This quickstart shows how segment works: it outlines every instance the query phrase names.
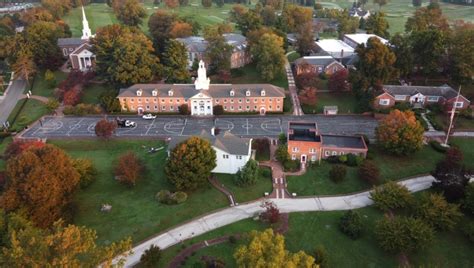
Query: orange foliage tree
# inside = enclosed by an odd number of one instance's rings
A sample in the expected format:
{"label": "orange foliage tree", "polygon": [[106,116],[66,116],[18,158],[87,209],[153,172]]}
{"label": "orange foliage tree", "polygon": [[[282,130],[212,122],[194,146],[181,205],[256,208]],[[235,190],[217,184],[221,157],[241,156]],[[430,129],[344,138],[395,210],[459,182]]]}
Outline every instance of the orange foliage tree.
{"label": "orange foliage tree", "polygon": [[70,216],[67,212],[81,177],[74,167],[72,159],[61,149],[52,145],[46,145],[40,148],[31,148],[25,151],[16,157],[12,158],[7,162],[6,173],[7,179],[4,192],[0,199],[1,206],[8,212],[15,211],[21,209],[30,220],[40,227],[48,227],[61,218],[66,218]]}
{"label": "orange foliage tree", "polygon": [[117,127],[117,123],[113,121],[109,121],[105,119],[102,119],[96,123],[95,130],[96,135],[101,138],[106,139],[110,138],[114,132]]}
{"label": "orange foliage tree", "polygon": [[20,154],[24,151],[30,148],[40,148],[44,146],[46,144],[41,141],[29,141],[17,140],[9,144],[5,150],[3,157],[4,160],[7,160]]}
{"label": "orange foliage tree", "polygon": [[389,152],[400,155],[406,155],[418,151],[423,146],[423,139],[424,129],[421,124],[417,120],[413,112],[411,111],[407,111],[393,110],[388,116],[381,120],[379,125],[376,129],[376,137],[380,145]]}
{"label": "orange foliage tree", "polygon": [[169,8],[175,8],[179,6],[179,0],[164,0],[165,5]]}
{"label": "orange foliage tree", "polygon": [[144,169],[144,167],[141,161],[137,155],[133,152],[127,152],[119,157],[117,165],[115,169],[115,173],[119,181],[124,184],[130,187],[135,186],[136,182],[140,176]]}
{"label": "orange foliage tree", "polygon": [[191,25],[185,22],[176,22],[172,27],[170,32],[170,36],[173,38],[182,38],[191,36],[193,32],[193,29]]}
{"label": "orange foliage tree", "polygon": [[300,90],[298,95],[299,95],[300,102],[303,104],[310,105],[315,105],[316,103],[316,88],[310,87],[309,87],[302,90]]}
{"label": "orange foliage tree", "polygon": [[349,73],[347,69],[341,69],[334,73],[330,76],[328,86],[329,90],[338,91],[346,91],[350,89],[350,85],[348,82]]}

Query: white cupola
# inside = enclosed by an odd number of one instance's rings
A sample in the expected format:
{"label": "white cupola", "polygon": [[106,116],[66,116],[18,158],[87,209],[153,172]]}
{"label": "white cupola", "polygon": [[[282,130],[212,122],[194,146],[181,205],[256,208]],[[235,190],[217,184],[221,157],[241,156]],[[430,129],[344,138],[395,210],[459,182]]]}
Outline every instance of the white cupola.
{"label": "white cupola", "polygon": [[195,85],[195,89],[198,90],[209,90],[210,80],[207,76],[207,74],[204,62],[201,60],[199,63],[199,67],[197,72],[198,74],[198,76],[194,83]]}

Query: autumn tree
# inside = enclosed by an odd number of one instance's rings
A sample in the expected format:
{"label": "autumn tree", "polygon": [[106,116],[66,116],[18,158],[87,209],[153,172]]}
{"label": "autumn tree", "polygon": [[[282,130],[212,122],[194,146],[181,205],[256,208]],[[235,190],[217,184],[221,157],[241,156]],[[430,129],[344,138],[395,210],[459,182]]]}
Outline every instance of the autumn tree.
{"label": "autumn tree", "polygon": [[165,167],[165,173],[169,181],[179,190],[194,190],[206,183],[207,180],[211,174],[211,172],[216,166],[216,153],[209,142],[209,141],[196,137],[192,137],[178,144],[171,152]]}
{"label": "autumn tree", "polygon": [[372,161],[368,160],[364,160],[366,161],[363,161],[359,168],[358,173],[359,178],[364,181],[372,185],[373,185],[377,184],[380,178],[380,171],[376,164]]}
{"label": "autumn tree", "polygon": [[449,26],[447,18],[442,14],[442,10],[438,7],[431,6],[427,7],[423,7],[416,10],[413,16],[408,18],[405,25],[405,29],[407,33],[420,32],[437,29],[441,31],[445,31],[449,30]]}
{"label": "autumn tree", "polygon": [[138,0],[125,0],[124,4],[119,7],[116,13],[117,17],[118,21],[119,20],[124,24],[130,26],[137,26],[142,24],[143,20],[146,16],[146,11]]}
{"label": "autumn tree", "polygon": [[259,173],[258,162],[254,160],[250,159],[241,170],[239,170],[235,176],[235,183],[240,186],[243,187],[247,187],[253,185],[258,181],[259,177]]}
{"label": "autumn tree", "polygon": [[456,25],[453,30],[452,35],[449,41],[449,72],[454,81],[467,84],[472,81],[472,77],[474,77],[474,51],[472,48],[472,44],[474,44],[474,24],[470,23],[463,23],[465,24]]}
{"label": "autumn tree", "polygon": [[79,173],[80,177],[80,187],[84,189],[85,188],[86,188],[95,181],[96,176],[98,172],[93,163],[90,159],[83,158],[73,159],[73,165],[77,172]]}
{"label": "autumn tree", "polygon": [[26,140],[15,140],[7,146],[3,154],[3,160],[7,161],[12,158],[17,156],[24,152],[26,150],[32,148],[40,148],[45,146],[44,142],[40,141],[32,140],[34,141]]}
{"label": "autumn tree", "polygon": [[122,26],[114,24],[99,28],[93,41],[93,51],[96,56],[96,64],[95,69],[98,74],[106,79],[114,85],[125,86],[133,84],[150,82],[159,71],[160,66],[158,58],[154,54],[154,50],[152,42],[139,29]]}
{"label": "autumn tree", "polygon": [[405,208],[409,206],[414,203],[414,198],[406,187],[397,183],[390,181],[380,186],[376,187],[370,194],[370,198],[374,203],[376,207],[386,212],[391,211],[396,209]]}
{"label": "autumn tree", "polygon": [[376,237],[382,249],[390,252],[397,253],[408,254],[427,247],[434,240],[434,231],[428,224],[421,220],[409,217],[399,217],[391,218],[386,216],[375,224],[375,233]]}
{"label": "autumn tree", "polygon": [[12,65],[11,68],[15,75],[16,80],[17,79],[22,79],[27,81],[28,82],[31,77],[36,73],[37,69],[36,65],[33,59],[33,56],[28,47],[22,47],[18,53],[16,60]]}
{"label": "autumn tree", "polygon": [[233,48],[230,44],[227,43],[224,37],[221,33],[217,32],[217,29],[211,29],[213,30],[206,31],[205,38],[207,45],[205,53],[206,58],[209,63],[209,69],[211,73],[217,73],[221,71],[230,71],[231,65],[231,59]]}
{"label": "autumn tree", "polygon": [[423,139],[424,129],[416,118],[412,111],[406,111],[392,110],[389,115],[380,121],[379,125],[376,129],[376,138],[381,147],[391,153],[399,155],[405,155],[413,153],[422,148],[423,144]]}
{"label": "autumn tree", "polygon": [[275,234],[272,229],[266,229],[264,232],[250,231],[248,242],[245,244],[238,247],[233,255],[238,267],[259,267],[263,266],[268,267],[317,267],[314,263],[314,258],[300,250],[298,253],[291,253],[285,249],[285,245],[284,236],[280,234]]}
{"label": "autumn tree", "polygon": [[356,51],[359,57],[359,62],[356,64],[357,70],[361,75],[367,77],[370,86],[380,85],[385,83],[396,76],[396,70],[393,66],[396,60],[394,53],[376,37],[372,37],[367,41],[367,45],[362,44],[357,47]]}
{"label": "autumn tree", "polygon": [[356,32],[359,26],[359,19],[354,17],[350,17],[347,12],[345,12],[337,17],[338,24],[337,29],[340,39],[341,37],[342,39],[345,34],[351,34]]}
{"label": "autumn tree", "polygon": [[47,10],[53,15],[55,19],[59,19],[69,12],[72,7],[71,2],[70,0],[41,0],[41,6]]}
{"label": "autumn tree", "polygon": [[271,6],[265,6],[262,11],[262,15],[261,13],[262,19],[262,24],[269,27],[274,26],[277,21],[277,17],[275,9]]}
{"label": "autumn tree", "polygon": [[0,233],[4,234],[1,247],[0,260],[0,266],[5,267],[95,267],[102,264],[106,267],[110,267],[115,256],[120,264],[128,254],[131,249],[131,238],[112,243],[107,246],[100,246],[96,244],[97,236],[95,230],[73,225],[65,225],[62,220],[57,221],[49,228],[41,229],[34,226],[34,222],[30,222],[20,214],[10,213],[6,215],[0,210],[0,216],[2,220],[2,224],[0,224]]}
{"label": "autumn tree", "polygon": [[4,209],[8,212],[19,210],[24,211],[26,216],[39,227],[47,227],[51,225],[60,218],[69,217],[68,212],[68,208],[71,204],[75,192],[79,183],[80,176],[74,167],[72,159],[62,150],[52,145],[46,145],[39,148],[30,148],[19,155],[9,160],[6,169],[7,181],[4,193],[1,197],[0,201]]}
{"label": "autumn tree", "polygon": [[261,38],[255,45],[251,47],[250,51],[253,58],[256,63],[257,69],[263,79],[267,81],[271,81],[284,72],[285,59],[283,47],[283,39],[275,34],[264,34]]}
{"label": "autumn tree", "polygon": [[[286,26],[288,32],[296,32],[298,27],[312,22],[313,12],[311,8],[304,7],[293,4],[289,4],[284,7],[282,14],[282,21]],[[309,35],[309,32],[305,33]]]}
{"label": "autumn tree", "polygon": [[312,22],[307,22],[302,25],[299,25],[296,29],[296,42],[297,52],[302,56],[310,54],[313,50],[314,48],[314,36],[312,27]]}
{"label": "autumn tree", "polygon": [[97,137],[105,139],[109,139],[113,134],[115,131],[117,127],[117,123],[113,121],[110,121],[106,119],[101,119],[103,120],[98,121],[95,126],[95,133]]}
{"label": "autumn tree", "polygon": [[160,9],[150,16],[150,18],[148,22],[148,26],[151,37],[152,35],[154,45],[158,53],[163,53],[165,49],[165,45],[171,37],[170,33],[174,25],[178,21],[178,17],[174,14],[170,13]]}
{"label": "autumn tree", "polygon": [[179,21],[174,23],[169,33],[171,38],[183,38],[191,36],[193,33],[193,26],[188,23]]}
{"label": "autumn tree", "polygon": [[55,70],[64,63],[63,56],[57,44],[57,39],[64,36],[62,29],[58,27],[58,25],[52,22],[37,22],[26,28],[26,39],[36,65],[41,68]]}
{"label": "autumn tree", "polygon": [[[298,74],[295,78],[295,83],[298,89],[302,89],[310,87],[318,89],[322,89],[323,85],[321,81],[315,72],[305,72]],[[302,69],[306,69],[308,67],[303,66],[307,64],[309,69],[310,65],[306,62],[302,64],[302,68]]]}
{"label": "autumn tree", "polygon": [[348,81],[349,76],[349,72],[347,69],[343,68],[343,69],[337,71],[330,76],[328,84],[328,89],[334,91],[345,91],[350,90],[350,85]]}
{"label": "autumn tree", "polygon": [[73,106],[79,103],[81,99],[82,91],[81,87],[78,85],[77,85],[72,88],[65,91],[62,98],[64,105],[69,105]]}
{"label": "autumn tree", "polygon": [[165,5],[169,8],[173,9],[179,6],[180,5],[180,1],[178,0],[164,0]]}
{"label": "autumn tree", "polygon": [[264,210],[261,212],[259,216],[261,221],[268,224],[273,224],[277,223],[280,219],[281,214],[276,204],[270,201],[266,201],[262,202],[261,206]]}
{"label": "autumn tree", "polygon": [[412,73],[414,66],[414,60],[413,51],[411,47],[411,43],[410,36],[406,36],[398,33],[391,38],[390,42],[392,51],[395,55],[396,59],[394,66],[402,77],[407,77]]}
{"label": "autumn tree", "polygon": [[167,46],[163,55],[164,74],[168,83],[186,83],[190,81],[190,75],[187,69],[188,64],[187,51],[184,45],[180,42],[176,40],[169,40]]}
{"label": "autumn tree", "polygon": [[388,38],[389,34],[388,30],[389,28],[389,24],[385,17],[385,13],[383,12],[376,12],[375,14],[371,14],[367,20],[365,26],[365,30],[366,30],[368,34],[374,34],[380,36],[384,38]]}
{"label": "autumn tree", "polygon": [[444,197],[440,194],[435,193],[433,194],[424,194],[421,199],[418,203],[415,208],[415,215],[426,222],[434,228],[441,231],[449,230],[453,230],[457,223],[459,222],[463,215],[460,211],[458,204],[452,204],[448,203]]}
{"label": "autumn tree", "polygon": [[262,25],[263,21],[262,22],[262,18],[255,10],[247,9],[243,9],[239,8],[242,6],[236,6],[231,12],[231,18],[236,24],[236,28],[241,31],[241,32],[245,37],[251,31],[259,29]]}
{"label": "autumn tree", "polygon": [[117,164],[115,168],[115,174],[120,182],[125,185],[129,187],[135,186],[137,181],[142,174],[144,170],[144,166],[141,160],[136,153],[130,151],[119,156]]}
{"label": "autumn tree", "polygon": [[312,87],[306,87],[308,88],[301,89],[298,93],[298,97],[301,103],[307,105],[312,106],[316,105],[317,99],[316,92],[317,94],[316,88]]}
{"label": "autumn tree", "polygon": [[445,36],[443,32],[437,29],[428,30],[419,32],[415,32],[411,34],[412,45],[414,60],[419,70],[421,69],[422,73],[426,76],[431,74],[438,73],[438,69],[441,65],[441,60],[445,52],[445,44],[446,40]]}

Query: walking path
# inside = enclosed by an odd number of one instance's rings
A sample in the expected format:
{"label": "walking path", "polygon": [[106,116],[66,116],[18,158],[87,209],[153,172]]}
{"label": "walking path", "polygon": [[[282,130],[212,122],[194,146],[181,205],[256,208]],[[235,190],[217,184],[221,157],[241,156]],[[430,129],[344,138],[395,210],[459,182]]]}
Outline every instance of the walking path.
{"label": "walking path", "polygon": [[[45,104],[48,103],[49,99],[47,97],[36,95],[30,95],[30,97],[29,98],[37,100]],[[23,93],[20,97],[20,99],[24,99],[29,97],[28,96],[24,94]]]}
{"label": "walking path", "polygon": [[3,99],[0,103],[0,129],[6,121],[7,121],[10,114],[13,110],[24,91],[26,87],[27,84],[25,80],[14,80],[11,85],[7,88],[6,93]]}
{"label": "walking path", "polygon": [[428,131],[431,132],[436,131],[434,127],[432,126],[431,122],[427,119],[426,114],[427,113],[421,113],[421,116],[422,118],[426,123],[428,127]]}
{"label": "walking path", "polygon": [[288,61],[286,59],[285,67],[289,88],[290,96],[293,103],[293,114],[299,116],[303,115],[304,114],[301,108],[301,107],[297,93],[297,88],[296,90],[295,82],[291,68],[291,67]]}
{"label": "walking path", "polygon": [[[181,225],[163,232],[148,240],[136,246],[132,250],[133,253],[126,257],[125,262],[125,267],[131,267],[139,262],[140,257],[144,251],[154,244],[164,249],[177,244],[185,240],[205,233],[241,220],[253,217],[263,211],[260,200],[228,208],[222,209],[213,213],[197,218]],[[373,203],[369,197],[371,191],[362,192],[348,195],[298,198],[268,199],[275,203],[282,213],[317,211],[328,211],[347,210],[360,208],[368,206]],[[434,179],[431,175],[426,175],[397,182],[407,187],[411,193],[424,190],[430,188]],[[119,261],[116,258],[115,262]]]}
{"label": "walking path", "polygon": [[226,188],[225,188],[223,184],[221,184],[219,180],[212,176],[207,180],[211,183],[211,185],[214,187],[219,191],[226,195],[228,197],[230,204],[230,206],[234,206],[239,204],[235,202],[235,196],[232,194],[233,193]]}

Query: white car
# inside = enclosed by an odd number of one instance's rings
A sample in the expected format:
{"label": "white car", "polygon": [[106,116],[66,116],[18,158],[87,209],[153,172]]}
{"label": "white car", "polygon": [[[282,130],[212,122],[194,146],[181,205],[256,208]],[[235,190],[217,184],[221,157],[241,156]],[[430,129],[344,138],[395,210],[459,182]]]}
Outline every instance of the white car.
{"label": "white car", "polygon": [[146,120],[151,120],[156,118],[156,115],[153,115],[149,113],[150,114],[146,114],[141,117]]}

